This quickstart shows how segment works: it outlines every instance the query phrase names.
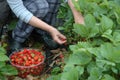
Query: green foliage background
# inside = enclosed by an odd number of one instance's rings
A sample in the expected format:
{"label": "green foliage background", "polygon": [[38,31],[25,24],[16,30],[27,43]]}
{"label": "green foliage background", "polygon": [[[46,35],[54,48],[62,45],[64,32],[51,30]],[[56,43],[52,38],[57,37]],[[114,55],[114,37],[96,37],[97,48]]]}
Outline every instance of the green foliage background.
{"label": "green foliage background", "polygon": [[70,55],[68,61],[66,61],[66,65],[65,65],[63,70],[62,73],[55,75],[54,75],[47,79],[48,80],[119,80],[120,68],[120,23],[120,0],[81,0],[75,1],[77,0],[72,0],[74,4],[76,9],[82,13],[84,17],[85,23],[84,25],[79,24],[75,24],[70,9],[65,2],[61,6],[59,17],[63,18],[65,22],[61,28],[60,29],[64,30],[66,35],[68,39],[69,47],[70,51]]}
{"label": "green foliage background", "polygon": [[0,80],[7,80],[8,76],[17,75],[18,73],[16,69],[17,68],[15,68],[6,62],[10,61],[9,60],[8,56],[6,55],[6,51],[1,45],[0,47]]}

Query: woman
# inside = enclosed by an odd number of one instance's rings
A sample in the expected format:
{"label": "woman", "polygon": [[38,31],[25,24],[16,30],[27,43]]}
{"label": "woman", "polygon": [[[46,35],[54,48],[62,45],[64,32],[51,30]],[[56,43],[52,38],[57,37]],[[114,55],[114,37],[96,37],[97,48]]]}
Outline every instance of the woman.
{"label": "woman", "polygon": [[[17,48],[18,50],[21,46],[21,42],[22,44],[29,36],[33,30],[36,30],[42,37],[44,34],[44,37],[47,31],[52,37],[52,39],[45,38],[44,40],[47,45],[51,48],[53,49],[57,47],[55,46],[53,46],[48,43],[58,44],[62,45],[63,44],[66,42],[66,37],[62,34],[55,28],[53,27],[54,25],[55,20],[56,22],[56,17],[60,3],[61,0],[7,0],[8,3],[10,7],[15,14],[19,19],[18,23],[17,24],[15,29],[13,30],[12,35],[14,42],[13,46],[12,47],[13,49]],[[68,4],[69,4],[74,16],[76,24],[77,23],[83,23],[83,17],[81,17],[81,14],[76,11],[74,7],[74,5],[73,5],[71,0],[68,0]],[[80,16],[79,18],[77,17]]]}

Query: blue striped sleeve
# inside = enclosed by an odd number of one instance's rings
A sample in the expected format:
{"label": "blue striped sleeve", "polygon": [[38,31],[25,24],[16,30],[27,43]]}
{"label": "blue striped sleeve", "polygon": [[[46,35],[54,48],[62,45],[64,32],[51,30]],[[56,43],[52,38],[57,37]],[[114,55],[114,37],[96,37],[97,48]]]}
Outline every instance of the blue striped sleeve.
{"label": "blue striped sleeve", "polygon": [[32,17],[33,15],[31,12],[27,10],[25,6],[23,5],[23,1],[21,0],[7,0],[8,3],[10,7],[17,17],[24,21],[24,22],[28,23]]}

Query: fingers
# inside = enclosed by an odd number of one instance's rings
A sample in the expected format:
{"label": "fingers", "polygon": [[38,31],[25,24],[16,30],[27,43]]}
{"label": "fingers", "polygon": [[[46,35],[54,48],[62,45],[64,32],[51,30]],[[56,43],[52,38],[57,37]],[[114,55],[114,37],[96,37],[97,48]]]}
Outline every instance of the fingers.
{"label": "fingers", "polygon": [[66,37],[62,34],[58,35],[58,36],[62,41],[66,40]]}
{"label": "fingers", "polygon": [[59,44],[63,44],[67,42],[66,37],[64,35],[60,34],[58,35],[53,39]]}
{"label": "fingers", "polygon": [[52,37],[56,43],[57,42],[59,44],[63,44],[67,42],[66,37],[62,34],[56,29],[53,29],[51,32]]}
{"label": "fingers", "polygon": [[61,45],[67,42],[65,41],[67,40],[63,41],[58,38],[55,39],[55,41],[59,44]]}

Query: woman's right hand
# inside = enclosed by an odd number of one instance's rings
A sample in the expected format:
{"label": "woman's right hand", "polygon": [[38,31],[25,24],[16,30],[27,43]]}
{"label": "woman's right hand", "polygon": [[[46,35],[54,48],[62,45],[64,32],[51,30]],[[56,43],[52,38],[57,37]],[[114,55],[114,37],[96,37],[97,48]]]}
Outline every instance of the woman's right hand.
{"label": "woman's right hand", "polygon": [[54,41],[58,43],[59,44],[63,44],[67,42],[67,41],[66,37],[57,30],[58,29],[53,28],[49,31]]}

